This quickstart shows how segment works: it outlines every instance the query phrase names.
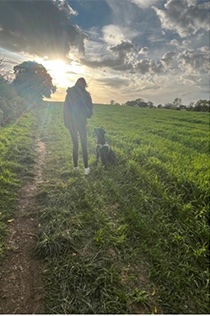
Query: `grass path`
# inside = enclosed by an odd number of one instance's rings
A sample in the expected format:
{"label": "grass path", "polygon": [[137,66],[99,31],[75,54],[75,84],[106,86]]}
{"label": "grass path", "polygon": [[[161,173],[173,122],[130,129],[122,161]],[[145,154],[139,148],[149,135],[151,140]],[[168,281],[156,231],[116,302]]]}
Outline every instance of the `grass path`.
{"label": "grass path", "polygon": [[[5,253],[1,264],[0,285],[0,313],[5,314],[44,314],[44,284],[42,278],[43,264],[33,256],[33,251],[37,240],[38,228],[37,210],[38,206],[36,197],[38,185],[42,182],[42,166],[44,162],[45,150],[44,143],[37,139],[33,138],[34,143],[32,147],[36,147],[34,155],[36,154],[33,170],[33,178],[29,178],[18,192],[19,197],[17,200],[14,212],[7,221],[9,225],[6,242],[4,242]],[[20,129],[16,128],[17,132],[15,136],[16,140],[18,139],[18,134],[23,132],[24,128]],[[32,160],[31,151],[29,152],[26,161]],[[16,147],[20,146],[17,140]],[[14,146],[10,151],[14,151]],[[21,154],[21,159],[24,159]]]}
{"label": "grass path", "polygon": [[15,214],[14,219],[10,220],[11,223],[9,227],[9,236],[6,243],[7,247],[5,254],[5,258],[1,267],[0,292],[0,312],[4,314],[44,314],[44,284],[42,278],[42,274],[43,266],[40,261],[33,257],[33,250],[36,243],[38,230],[37,209],[37,204],[36,197],[38,184],[42,181],[42,165],[44,162],[45,147],[43,142],[38,141],[37,146],[37,150],[38,158],[35,167],[35,176],[34,180],[23,187],[20,192],[20,196]]}

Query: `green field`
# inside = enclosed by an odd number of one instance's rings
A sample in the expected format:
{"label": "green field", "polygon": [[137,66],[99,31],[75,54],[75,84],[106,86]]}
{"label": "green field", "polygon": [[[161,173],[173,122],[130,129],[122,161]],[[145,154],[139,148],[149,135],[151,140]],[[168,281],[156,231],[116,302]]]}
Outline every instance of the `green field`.
{"label": "green field", "polygon": [[[36,256],[45,261],[46,307],[49,314],[57,313],[78,314],[130,314],[153,313],[200,314],[209,313],[209,273],[208,269],[209,257],[208,249],[209,235],[208,217],[209,193],[209,114],[207,113],[99,105],[94,105],[94,114],[88,125],[88,143],[91,174],[86,178],[83,173],[82,160],[80,158],[80,174],[74,174],[71,154],[72,146],[69,134],[63,125],[62,103],[53,103],[49,102],[22,117],[14,126],[0,129],[0,145],[4,154],[1,158],[0,166],[5,172],[0,179],[1,190],[4,203],[0,215],[0,228],[5,235],[5,224],[8,219],[7,210],[14,210],[14,202],[17,196],[12,186],[20,186],[22,179],[31,180],[36,138],[39,136],[46,145],[46,159],[43,172],[43,182],[40,186],[38,195],[40,228],[39,237],[35,251]],[[100,164],[94,168],[96,139],[93,134],[94,127],[103,127],[107,132],[106,136],[116,155],[116,164],[105,171]]]}

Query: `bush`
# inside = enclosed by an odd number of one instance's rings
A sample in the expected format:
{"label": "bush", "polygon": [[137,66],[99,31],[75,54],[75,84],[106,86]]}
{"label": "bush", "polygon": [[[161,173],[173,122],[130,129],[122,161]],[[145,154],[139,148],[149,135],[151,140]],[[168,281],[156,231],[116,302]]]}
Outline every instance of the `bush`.
{"label": "bush", "polygon": [[9,124],[13,122],[22,115],[27,106],[27,103],[23,99],[18,96],[12,84],[8,82],[8,81],[1,77],[0,78],[0,96],[1,94],[0,101],[0,126],[4,126]]}

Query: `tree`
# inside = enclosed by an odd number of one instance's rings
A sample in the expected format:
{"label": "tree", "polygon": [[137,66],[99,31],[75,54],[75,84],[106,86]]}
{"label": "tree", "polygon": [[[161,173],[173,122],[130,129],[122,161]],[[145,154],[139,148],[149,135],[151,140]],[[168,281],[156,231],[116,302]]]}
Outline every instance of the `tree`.
{"label": "tree", "polygon": [[167,109],[173,109],[174,107],[175,106],[171,103],[166,103],[164,108]]}
{"label": "tree", "polygon": [[136,101],[128,101],[124,104],[127,106],[135,106],[136,105]]}
{"label": "tree", "polygon": [[182,99],[180,98],[175,98],[173,102],[174,109],[175,108],[180,108],[180,107],[182,104]]}
{"label": "tree", "polygon": [[148,105],[149,108],[155,108],[155,107],[152,101],[148,101],[147,105]]}
{"label": "tree", "polygon": [[154,108],[154,105],[152,101],[144,101],[144,99],[140,98],[138,98],[138,99],[130,101],[128,101],[124,104],[127,106],[132,106],[144,108]]}
{"label": "tree", "polygon": [[27,61],[14,67],[14,71],[15,77],[13,84],[18,94],[23,97],[29,101],[37,102],[41,101],[44,97],[51,98],[51,94],[56,91],[56,87],[52,84],[52,80],[51,76],[47,72],[44,66],[35,62]]}
{"label": "tree", "polygon": [[136,104],[138,107],[147,108],[148,107],[148,103],[146,102],[141,98],[135,100]]}
{"label": "tree", "polygon": [[110,103],[110,105],[121,105],[119,103],[114,100],[111,100]]}
{"label": "tree", "polygon": [[5,62],[3,57],[0,57],[0,127],[9,124],[13,122],[22,115],[27,106],[27,105],[24,99],[19,96],[16,92],[12,84],[11,83],[11,79],[10,72],[8,69],[6,62]]}
{"label": "tree", "polygon": [[210,110],[210,100],[198,100],[195,104],[194,111],[203,112],[209,112]]}
{"label": "tree", "polygon": [[187,107],[186,106],[187,110],[192,111],[195,105],[195,102],[191,101]]}

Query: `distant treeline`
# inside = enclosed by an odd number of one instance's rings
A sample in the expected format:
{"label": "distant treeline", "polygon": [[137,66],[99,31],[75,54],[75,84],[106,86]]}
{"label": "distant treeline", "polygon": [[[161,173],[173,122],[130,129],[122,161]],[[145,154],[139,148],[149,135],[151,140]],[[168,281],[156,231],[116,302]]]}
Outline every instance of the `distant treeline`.
{"label": "distant treeline", "polygon": [[113,100],[110,101],[110,104],[115,105],[129,106],[145,108],[151,108],[179,110],[195,111],[200,112],[209,112],[210,110],[210,100],[199,100],[196,102],[192,102],[188,105],[183,105],[182,103],[182,99],[180,98],[175,98],[175,99],[172,103],[168,103],[164,105],[160,104],[157,106],[154,105],[152,101],[146,101],[141,98],[138,99],[130,101],[128,101],[124,104],[120,104],[118,103]]}

